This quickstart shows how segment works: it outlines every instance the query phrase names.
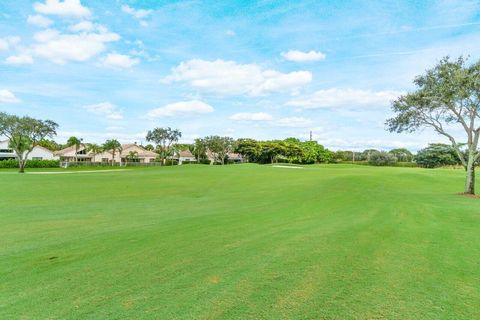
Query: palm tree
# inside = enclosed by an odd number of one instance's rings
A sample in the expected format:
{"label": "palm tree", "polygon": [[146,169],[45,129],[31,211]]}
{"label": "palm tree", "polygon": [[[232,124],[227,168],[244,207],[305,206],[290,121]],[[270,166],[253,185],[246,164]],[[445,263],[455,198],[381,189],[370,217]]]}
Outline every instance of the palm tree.
{"label": "palm tree", "polygon": [[78,138],[74,136],[71,136],[67,141],[67,146],[70,146],[68,147],[74,146],[75,148],[75,162],[78,162],[78,156],[77,158],[78,151],[80,147],[82,144],[83,139],[82,138]]}
{"label": "palm tree", "polygon": [[[119,141],[114,139],[110,139],[112,140],[107,140],[103,145],[103,149],[112,153],[112,166],[114,166],[115,157],[116,151],[118,151],[121,158],[122,147]],[[120,163],[121,165],[121,161],[120,159]]]}
{"label": "palm tree", "polygon": [[87,145],[87,150],[88,152],[92,152],[93,156],[93,162],[96,162],[96,155],[101,152],[102,152],[102,147],[100,145],[92,143],[88,144]]}
{"label": "palm tree", "polygon": [[133,162],[137,162],[138,158],[138,152],[136,151],[130,151],[126,157],[125,157],[127,161]]}

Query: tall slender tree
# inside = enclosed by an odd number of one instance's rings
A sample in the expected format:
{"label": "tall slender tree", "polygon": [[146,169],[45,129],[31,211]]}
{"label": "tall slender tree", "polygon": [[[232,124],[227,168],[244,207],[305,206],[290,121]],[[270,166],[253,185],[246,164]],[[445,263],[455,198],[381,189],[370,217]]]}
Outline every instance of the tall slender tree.
{"label": "tall slender tree", "polygon": [[[466,171],[464,194],[475,194],[475,165],[480,157],[478,146],[480,135],[479,115],[480,103],[480,61],[470,64],[462,57],[455,60],[445,57],[432,69],[427,70],[425,74],[415,78],[414,83],[417,89],[413,92],[401,96],[391,104],[395,116],[386,122],[388,130],[392,132],[413,132],[426,127],[431,128],[439,134],[445,137],[450,141]],[[462,151],[462,145],[457,139],[455,134],[457,128],[463,131],[463,137],[466,141],[465,147],[467,152]]]}
{"label": "tall slender tree", "polygon": [[[111,140],[107,140],[103,145],[103,149],[106,151],[108,151],[112,154],[112,158],[111,165],[114,166],[115,161],[115,157],[117,150],[119,153],[121,158],[122,146],[118,140],[112,139]],[[121,161],[120,159],[120,163],[121,165]]]}
{"label": "tall slender tree", "polygon": [[94,143],[88,143],[86,147],[87,151],[92,153],[93,157],[93,162],[96,162],[96,155],[102,152],[103,148],[99,145]]}
{"label": "tall slender tree", "polygon": [[73,146],[75,150],[75,162],[78,162],[78,153],[79,149],[82,145],[83,138],[78,138],[74,136],[71,136],[67,141],[67,146],[71,147]]}
{"label": "tall slender tree", "polygon": [[58,124],[50,120],[40,120],[25,116],[26,117],[20,117],[1,112],[0,113],[0,136],[6,136],[9,140],[9,147],[15,151],[19,166],[19,172],[23,174],[29,153],[44,139],[48,137],[51,138],[56,135],[56,129],[58,128]]}

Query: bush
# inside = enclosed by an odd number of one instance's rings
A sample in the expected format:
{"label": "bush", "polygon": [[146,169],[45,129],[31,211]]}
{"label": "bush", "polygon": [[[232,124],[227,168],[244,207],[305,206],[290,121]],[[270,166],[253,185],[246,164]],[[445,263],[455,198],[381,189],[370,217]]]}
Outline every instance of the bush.
{"label": "bush", "polygon": [[395,165],[395,167],[418,167],[417,163],[413,162],[397,162]]}
{"label": "bush", "polygon": [[[56,168],[60,167],[60,161],[58,160],[28,160],[26,163],[25,168]],[[19,166],[18,161],[15,159],[10,159],[6,160],[0,161],[0,168],[18,168]]]}
{"label": "bush", "polygon": [[206,159],[202,159],[198,162],[201,164],[211,165],[209,164],[211,163],[210,160]]}
{"label": "bush", "polygon": [[370,165],[379,166],[391,166],[396,164],[397,162],[397,158],[393,155],[389,153],[381,151],[377,151],[370,154],[370,158],[368,162]]}
{"label": "bush", "polygon": [[164,164],[166,166],[171,166],[178,165],[178,161],[177,160],[173,160],[167,159]]}

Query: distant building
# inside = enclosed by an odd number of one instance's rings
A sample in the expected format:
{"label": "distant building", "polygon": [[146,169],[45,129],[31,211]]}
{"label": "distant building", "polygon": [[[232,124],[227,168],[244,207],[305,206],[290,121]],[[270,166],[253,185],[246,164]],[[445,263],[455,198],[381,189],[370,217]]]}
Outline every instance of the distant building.
{"label": "distant building", "polygon": [[189,162],[195,162],[197,161],[194,155],[188,150],[182,150],[177,153],[178,163],[179,164],[181,164],[186,161]]}
{"label": "distant building", "polygon": [[[83,144],[79,146],[76,156],[75,154],[75,147],[71,146],[54,153],[64,162],[74,162],[76,158],[78,162],[108,163],[112,161],[112,151],[105,151],[95,154],[87,149],[87,145]],[[157,153],[147,150],[143,147],[136,144],[123,144],[121,152],[116,151],[115,154],[114,162],[118,163],[127,161],[127,159],[131,152],[135,153],[136,162],[143,163],[147,163],[154,162],[158,155]],[[130,158],[128,161],[132,161]]]}
{"label": "distant building", "polygon": [[[50,150],[40,146],[35,146],[32,151],[28,155],[27,160],[58,160],[59,158],[54,152]],[[0,160],[9,159],[17,159],[15,151],[9,147],[9,140],[0,141]]]}

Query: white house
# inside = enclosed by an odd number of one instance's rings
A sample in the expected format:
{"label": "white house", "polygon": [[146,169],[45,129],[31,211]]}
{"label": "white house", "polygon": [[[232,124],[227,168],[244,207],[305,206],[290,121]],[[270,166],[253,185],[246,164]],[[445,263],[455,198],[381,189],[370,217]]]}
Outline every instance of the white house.
{"label": "white house", "polygon": [[186,161],[189,162],[195,162],[197,161],[194,155],[188,150],[181,150],[183,151],[179,151],[177,155],[178,159],[178,163],[181,164]]}
{"label": "white house", "polygon": [[[112,163],[112,151],[105,151],[95,154],[87,149],[85,143],[79,146],[76,156],[75,153],[75,147],[73,146],[65,148],[54,153],[63,161],[68,162],[74,162],[76,158],[78,162]],[[127,161],[128,155],[135,155],[135,162],[146,163],[154,162],[158,154],[152,151],[147,150],[141,146],[134,144],[123,144],[121,153],[117,150],[115,153],[114,162],[118,163]],[[128,161],[132,161],[130,158]]]}
{"label": "white house", "polygon": [[[27,158],[29,160],[57,160],[60,158],[54,154],[54,152],[43,147],[39,146],[35,146],[33,150],[29,154]],[[8,146],[9,142],[8,139],[4,141],[0,141],[0,160],[5,159],[16,159],[16,153]]]}

